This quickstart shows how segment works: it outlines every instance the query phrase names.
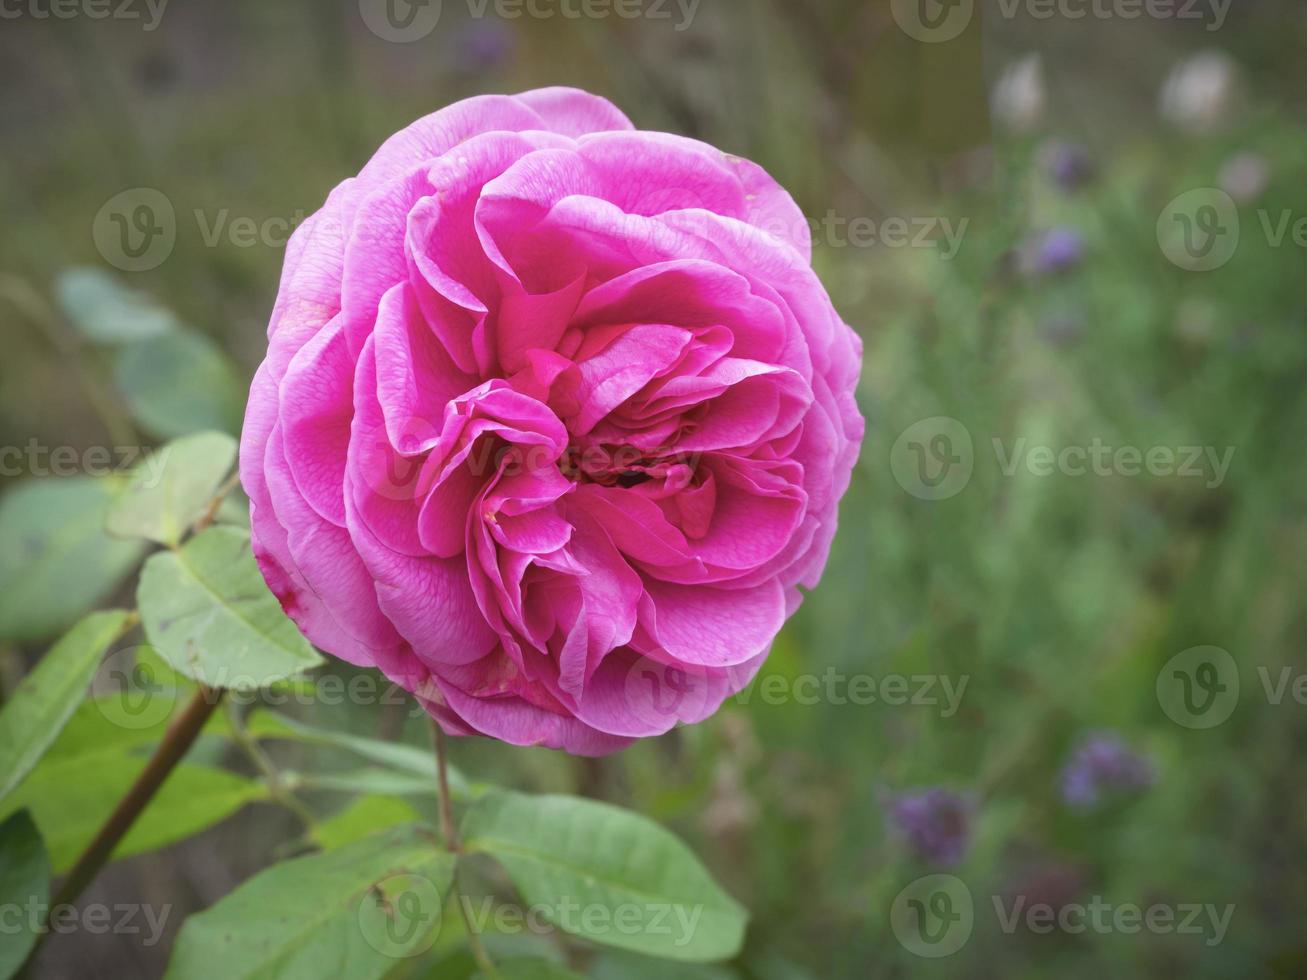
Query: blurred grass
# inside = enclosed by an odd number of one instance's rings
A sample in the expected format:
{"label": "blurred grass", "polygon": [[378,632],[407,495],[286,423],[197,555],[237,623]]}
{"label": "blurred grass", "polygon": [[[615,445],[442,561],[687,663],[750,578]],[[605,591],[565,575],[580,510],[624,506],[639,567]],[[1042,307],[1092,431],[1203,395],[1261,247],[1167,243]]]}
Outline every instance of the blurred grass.
{"label": "blurred grass", "polygon": [[[99,263],[88,228],[101,203],[125,187],[156,186],[172,199],[180,222],[176,252],[156,270],[131,276],[254,371],[281,261],[278,247],[206,246],[193,215],[298,220],[390,133],[417,116],[469,94],[568,82],[609,95],[641,126],[690,133],[762,162],[812,215],[949,217],[970,222],[962,252],[949,262],[930,249],[817,247],[814,263],[866,348],[860,400],[870,425],[825,578],[784,633],[763,675],[926,674],[969,678],[959,712],[947,718],[928,706],[801,704],[730,703],[716,720],[596,764],[485,743],[459,743],[456,762],[477,777],[611,796],[675,825],[755,914],[743,969],[754,978],[862,976],[1292,976],[1307,968],[1299,919],[1307,905],[1303,705],[1266,703],[1256,668],[1304,670],[1307,321],[1301,249],[1259,240],[1254,210],[1304,209],[1302,12],[1290,3],[1241,3],[1218,38],[1171,23],[1052,25],[989,23],[975,65],[930,61],[897,38],[883,3],[704,3],[690,31],[652,23],[501,23],[509,54],[493,63],[468,64],[469,29],[454,6],[428,43],[387,46],[366,33],[352,4],[240,2],[170,6],[157,33],[116,22],[7,22],[0,37],[1,270],[45,292],[63,267]],[[978,794],[974,844],[957,873],[977,897],[977,931],[962,952],[938,963],[914,958],[893,939],[887,909],[902,885],[924,872],[886,831],[881,791],[941,784]],[[106,438],[58,351],[8,304],[0,302],[0,444],[91,445]],[[1219,947],[1185,935],[1002,935],[988,897],[1036,891],[1052,880],[1074,901],[1234,903],[1232,927]],[[1215,184],[1224,161],[1252,149],[1270,161],[1272,184],[1244,213],[1245,235],[1233,262],[1202,276],[1170,266],[1156,245],[1155,216],[1181,190]],[[1234,462],[1220,487],[1181,477],[1003,475],[991,446],[1021,439],[1050,445],[1235,446]],[[1243,58],[1248,100],[1223,132],[1199,138],[1168,131],[1154,116],[1155,88],[1182,53],[1217,42]],[[1156,784],[1137,801],[1083,815],[1059,799],[1059,771],[1082,732],[1112,727],[1156,762]],[[1206,732],[1182,728],[1161,713],[1153,687],[1159,670],[1177,652],[1204,643],[1228,649],[1240,665],[1244,696],[1229,722]],[[974,439],[975,473],[957,496],[929,503],[903,492],[889,467],[893,443],[908,425],[933,415],[959,419]],[[1038,131],[959,157],[983,136],[983,87],[1011,53],[1042,50],[1052,106]],[[1030,233],[1062,224],[1080,229],[1087,257],[1069,274],[1031,281],[1013,268]],[[1066,195],[1041,176],[1039,151],[1050,134],[1085,141],[1100,172],[1089,188]],[[931,116],[981,118],[944,151],[921,135]],[[918,84],[942,65],[957,102],[924,99]],[[377,732],[373,707],[332,722]],[[152,864],[150,888],[168,893],[167,867]],[[1080,325],[1068,339],[1048,329],[1057,316]],[[407,737],[421,744],[421,722],[407,719]]]}

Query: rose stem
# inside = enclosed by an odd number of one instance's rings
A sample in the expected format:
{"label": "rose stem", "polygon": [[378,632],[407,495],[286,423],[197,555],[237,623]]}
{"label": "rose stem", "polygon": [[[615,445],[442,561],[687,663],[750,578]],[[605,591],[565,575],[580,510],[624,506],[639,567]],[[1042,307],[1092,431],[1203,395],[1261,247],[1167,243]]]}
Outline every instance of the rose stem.
{"label": "rose stem", "polygon": [[[177,764],[184,756],[218,705],[224,693],[223,689],[200,686],[183,711],[170,725],[146,766],[69,872],[56,896],[49,905],[50,910],[72,904],[95,878],[120,842]],[[42,928],[19,973],[30,965],[51,930]]]}
{"label": "rose stem", "polygon": [[[462,846],[453,817],[452,802],[448,784],[445,734],[434,717],[429,717],[435,755],[439,793],[439,806],[441,830],[447,849],[457,857],[463,853]],[[479,969],[489,977],[496,978],[499,974],[485,949],[469,915],[458,886],[456,866],[452,897],[464,923],[470,949]]]}
{"label": "rose stem", "polygon": [[223,697],[223,690],[201,686],[195,693],[181,714],[172,722],[145,768],[68,874],[51,907],[72,903],[99,872],[123,837],[188,750]]}

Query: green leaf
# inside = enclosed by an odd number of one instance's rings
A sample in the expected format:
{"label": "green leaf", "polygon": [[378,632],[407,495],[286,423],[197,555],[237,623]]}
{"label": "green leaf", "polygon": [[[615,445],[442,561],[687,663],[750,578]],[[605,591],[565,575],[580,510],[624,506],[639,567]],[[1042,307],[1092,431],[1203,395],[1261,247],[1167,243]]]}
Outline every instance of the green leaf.
{"label": "green leaf", "polygon": [[316,773],[286,772],[286,778],[293,788],[300,787],[311,790],[361,794],[404,796],[414,795],[435,796],[438,790],[434,774],[426,778],[379,767],[366,767],[344,772]]}
{"label": "green leaf", "polygon": [[[178,701],[171,690],[156,691],[143,713],[135,693],[125,708],[117,692],[83,701],[29,778],[0,807],[6,813],[29,805],[44,831],[57,870],[64,870],[75,860],[144,767],[150,750],[170,723],[169,712],[158,710],[160,705],[170,708]],[[221,771],[185,764],[172,773],[114,854],[119,857],[162,846],[216,823],[247,802],[267,797],[265,786]],[[225,715],[215,712],[203,728],[204,735],[229,735]]]}
{"label": "green leaf", "polygon": [[[135,688],[111,691],[85,700],[76,709],[63,732],[42,760],[42,766],[57,760],[66,761],[100,753],[130,754],[142,751],[158,742],[175,716],[196,690],[191,684],[174,685],[166,681],[158,682],[151,680],[149,688],[143,691]],[[211,714],[201,734],[230,738],[230,729],[225,713],[218,711]]]}
{"label": "green leaf", "polygon": [[[30,808],[46,838],[56,872],[67,871],[87,845],[146,765],[147,757],[120,749],[72,757],[48,757],[2,805],[5,813],[24,807]],[[191,835],[225,818],[247,803],[266,797],[266,789],[261,784],[218,769],[182,764],[173,771],[114,852],[115,859],[158,848]]]}
{"label": "green leaf", "polygon": [[[556,962],[540,957],[513,957],[495,963],[496,975],[501,980],[581,980],[581,975]],[[475,974],[474,980],[488,980],[487,975],[481,971]]]}
{"label": "green leaf", "polygon": [[58,735],[83,699],[105,650],[122,633],[128,614],[119,610],[92,614],[81,621],[47,653],[17,687],[10,701],[0,708],[0,800],[7,796],[36,764]]}
{"label": "green leaf", "polygon": [[59,633],[103,599],[138,560],[144,548],[140,542],[111,539],[104,531],[105,514],[112,495],[110,482],[84,477],[62,477],[21,483],[0,501],[0,639],[22,642],[42,639]]}
{"label": "green leaf", "polygon": [[136,342],[120,350],[115,363],[115,379],[134,416],[146,428],[158,437],[171,438],[206,429],[238,432],[245,391],[230,361],[206,336],[187,330],[180,330]]}
{"label": "green leaf", "polygon": [[643,817],[603,803],[559,795],[530,796],[506,791],[492,791],[481,797],[467,812],[462,826],[466,850],[489,853],[503,865],[528,905],[539,905],[559,928],[599,943],[677,960],[708,961],[732,957],[740,949],[748,916],[744,909],[718,886],[690,850],[669,832]]}
{"label": "green leaf", "polygon": [[[432,751],[401,743],[390,742],[307,725],[280,713],[262,710],[254,713],[249,720],[248,731],[261,739],[285,739],[342,749],[383,766],[419,777],[422,792],[435,792],[435,760]],[[449,768],[448,777],[452,798],[461,801],[470,801],[478,792],[459,771]],[[413,792],[407,789],[403,793]]]}
{"label": "green leaf", "polygon": [[247,531],[222,525],[205,530],[177,552],[158,552],[146,562],[136,594],[146,634],[154,648],[180,673],[209,686],[251,691],[319,665],[322,660],[285,614],[263,580],[252,554]]}
{"label": "green leaf", "polygon": [[202,432],[175,440],[154,452],[134,468],[130,482],[109,507],[106,529],[112,534],[123,537],[141,537],[171,546],[176,545],[189,527],[202,516],[236,459],[237,445],[235,438],[220,432]]}
{"label": "green leaf", "polygon": [[596,957],[588,971],[593,980],[737,980],[738,975],[727,967],[717,964],[689,963],[670,963],[664,959],[657,959],[618,950],[606,950]]}
{"label": "green leaf", "polygon": [[396,797],[373,795],[356,799],[339,812],[317,824],[312,833],[313,840],[324,850],[332,850],[365,837],[381,829],[414,822],[420,817],[417,811],[405,801]]}
{"label": "green leaf", "polygon": [[178,324],[175,316],[147,294],[127,287],[102,270],[92,267],[80,267],[67,270],[60,275],[55,285],[55,298],[61,310],[80,333],[92,340],[103,343],[125,343],[158,336],[176,328]]}
{"label": "green leaf", "polygon": [[17,812],[0,824],[0,910],[6,911],[0,943],[0,978],[11,978],[27,958],[37,938],[32,914],[39,915],[49,898],[50,866],[40,834],[27,812]]}
{"label": "green leaf", "polygon": [[434,942],[444,902],[453,882],[454,858],[437,849],[434,833],[420,824],[388,830],[324,854],[298,858],[278,864],[252,878],[209,909],[188,918],[176,943],[166,976],[175,980],[211,977],[218,963],[224,977],[269,980],[318,980],[323,976],[352,980],[378,979],[396,967],[401,959],[424,953]]}

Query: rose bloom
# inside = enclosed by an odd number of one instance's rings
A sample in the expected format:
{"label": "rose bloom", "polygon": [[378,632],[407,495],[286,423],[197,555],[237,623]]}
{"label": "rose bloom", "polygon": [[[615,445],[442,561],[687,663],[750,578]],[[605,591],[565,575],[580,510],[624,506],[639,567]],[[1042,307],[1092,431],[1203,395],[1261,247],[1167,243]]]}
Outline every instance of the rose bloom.
{"label": "rose bloom", "polygon": [[415,694],[446,730],[593,756],[706,717],[753,678],[782,624],[821,575],[864,428],[854,398],[862,347],[811,270],[808,225],[790,197],[758,166],[687,138],[638,130],[607,101],[577,90],[552,88],[465,100],[418,121],[387,140],[357,176],[340,184],[289,241],[265,359],[253,382],[241,445],[241,477],[251,502],[253,548],[263,574],[287,612],[315,645],[353,664],[374,666]]}

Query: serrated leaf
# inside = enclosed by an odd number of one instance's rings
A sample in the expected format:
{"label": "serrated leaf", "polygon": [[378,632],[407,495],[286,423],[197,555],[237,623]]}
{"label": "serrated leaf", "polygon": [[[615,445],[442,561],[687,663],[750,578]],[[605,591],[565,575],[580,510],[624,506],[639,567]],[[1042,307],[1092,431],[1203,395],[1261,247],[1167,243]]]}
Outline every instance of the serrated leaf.
{"label": "serrated leaf", "polygon": [[437,850],[435,834],[419,824],[385,831],[324,854],[298,858],[273,866],[250,879],[212,907],[188,918],[176,943],[166,976],[175,980],[212,977],[215,964],[221,964],[223,977],[269,980],[320,980],[324,975],[349,980],[375,980],[396,967],[401,960],[425,951],[435,941],[443,905],[454,878],[453,855]]}
{"label": "serrated leaf", "polygon": [[39,912],[49,899],[50,865],[40,833],[28,813],[21,810],[0,823],[0,910],[7,911],[0,941],[0,978],[12,977],[26,959],[37,939],[31,916],[33,910]]}
{"label": "serrated leaf", "polygon": [[113,540],[104,530],[105,515],[114,490],[107,481],[81,477],[62,477],[25,482],[6,494],[0,504],[0,639],[23,642],[43,639],[59,633],[103,599],[138,560],[144,548],[140,542]]}
{"label": "serrated leaf", "polygon": [[26,776],[57,737],[84,697],[106,649],[122,632],[128,616],[123,610],[91,614],[81,621],[47,653],[20,683],[10,699],[0,710],[0,800],[4,799]]}
{"label": "serrated leaf", "polygon": [[93,267],[80,267],[67,270],[59,276],[54,289],[56,301],[65,315],[81,334],[99,343],[125,343],[160,335],[176,328],[178,324],[174,315],[147,294],[127,287],[106,272]]}
{"label": "serrated leaf", "polygon": [[238,432],[245,391],[231,363],[212,341],[200,334],[182,329],[135,342],[118,352],[114,368],[116,383],[136,419],[153,434],[162,438],[171,438],[207,429]]}
{"label": "serrated leaf", "polygon": [[672,834],[646,818],[610,805],[563,795],[532,796],[495,790],[481,797],[466,813],[462,828],[466,850],[493,855],[505,868],[527,905],[538,905],[559,928],[599,943],[676,960],[707,961],[729,958],[740,950],[748,916],[744,909],[714,882],[695,855]]}
{"label": "serrated leaf", "polygon": [[339,812],[318,823],[312,832],[313,840],[324,850],[332,850],[366,837],[381,829],[414,822],[420,818],[418,812],[402,799],[391,796],[370,795],[356,799]]}
{"label": "serrated leaf", "polygon": [[170,546],[176,545],[189,527],[202,516],[236,459],[237,443],[233,437],[221,432],[202,432],[175,440],[157,450],[135,467],[129,482],[109,507],[106,525],[111,534],[123,537],[140,537]]}
{"label": "serrated leaf", "polygon": [[154,648],[180,673],[208,686],[245,690],[257,689],[317,666],[322,660],[284,612],[262,578],[251,551],[247,531],[219,525],[202,532],[176,552],[159,552],[146,561],[136,595],[146,634]]}

